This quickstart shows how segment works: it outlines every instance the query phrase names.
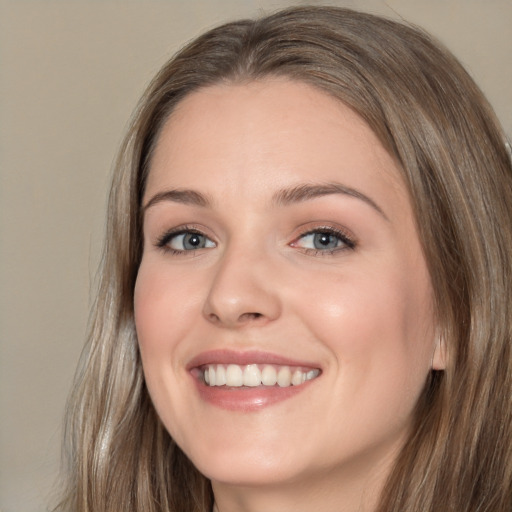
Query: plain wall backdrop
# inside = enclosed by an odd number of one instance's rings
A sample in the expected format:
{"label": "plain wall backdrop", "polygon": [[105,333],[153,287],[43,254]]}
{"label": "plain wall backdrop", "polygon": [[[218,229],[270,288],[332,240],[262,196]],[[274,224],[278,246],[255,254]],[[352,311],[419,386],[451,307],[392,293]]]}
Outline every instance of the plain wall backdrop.
{"label": "plain wall backdrop", "polygon": [[[90,300],[90,292],[101,247],[110,167],[131,111],[148,81],[175,50],[202,31],[224,21],[271,12],[277,8],[307,2],[268,0],[103,0],[0,0],[0,429],[0,512],[38,512],[46,510],[58,468],[62,418],[65,401],[84,339]],[[512,136],[512,0],[341,0],[329,3],[405,19],[424,27],[448,46],[466,66],[491,101],[508,134]]]}

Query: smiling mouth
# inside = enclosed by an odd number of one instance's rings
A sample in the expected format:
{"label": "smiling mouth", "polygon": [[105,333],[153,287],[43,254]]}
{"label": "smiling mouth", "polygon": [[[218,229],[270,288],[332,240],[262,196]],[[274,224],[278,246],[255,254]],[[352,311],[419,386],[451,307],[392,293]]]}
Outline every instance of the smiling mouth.
{"label": "smiling mouth", "polygon": [[195,385],[199,398],[204,402],[219,408],[240,413],[254,412],[290,399],[309,390],[323,373],[323,369],[314,363],[292,359],[270,352],[255,350],[238,351],[221,349],[207,351],[199,354],[189,361],[186,368]]}
{"label": "smiling mouth", "polygon": [[235,364],[210,364],[199,367],[199,378],[207,387],[240,388],[275,387],[286,388],[292,386],[299,386],[320,376],[320,369],[311,368],[295,367],[286,365],[254,364],[241,365]]}

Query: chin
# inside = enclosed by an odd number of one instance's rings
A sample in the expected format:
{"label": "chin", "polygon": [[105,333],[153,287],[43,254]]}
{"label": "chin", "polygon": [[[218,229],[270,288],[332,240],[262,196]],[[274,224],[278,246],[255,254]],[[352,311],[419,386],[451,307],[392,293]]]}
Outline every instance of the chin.
{"label": "chin", "polygon": [[201,473],[212,481],[220,482],[227,485],[244,486],[272,485],[294,480],[302,473],[301,468],[307,466],[299,461],[296,457],[290,456],[295,450],[262,449],[260,445],[254,444],[247,449],[240,449],[224,450],[216,448],[207,449],[201,452],[193,451],[189,456],[192,462]]}

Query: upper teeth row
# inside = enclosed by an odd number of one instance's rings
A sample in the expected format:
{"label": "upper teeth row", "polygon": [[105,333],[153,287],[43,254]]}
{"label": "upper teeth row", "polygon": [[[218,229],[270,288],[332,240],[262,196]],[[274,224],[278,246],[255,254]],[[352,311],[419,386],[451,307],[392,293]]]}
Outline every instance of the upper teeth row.
{"label": "upper teeth row", "polygon": [[254,387],[262,385],[267,386],[272,386],[277,385],[281,387],[297,386],[318,376],[320,372],[316,369],[305,371],[298,369],[291,370],[288,366],[275,367],[271,365],[266,365],[261,368],[256,364],[251,364],[244,366],[233,364],[225,366],[221,364],[215,365],[208,365],[203,371],[204,382],[210,386],[227,386],[238,387],[245,386]]}

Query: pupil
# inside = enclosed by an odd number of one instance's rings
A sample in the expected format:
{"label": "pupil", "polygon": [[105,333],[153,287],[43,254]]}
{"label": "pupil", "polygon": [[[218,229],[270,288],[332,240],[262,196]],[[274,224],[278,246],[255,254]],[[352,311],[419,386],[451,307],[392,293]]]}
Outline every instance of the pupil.
{"label": "pupil", "polygon": [[337,244],[336,238],[330,234],[326,233],[319,233],[314,236],[314,242],[315,248],[325,249],[326,248],[335,248]]}
{"label": "pupil", "polygon": [[193,249],[204,246],[203,245],[202,240],[200,235],[196,234],[190,234],[184,237],[184,247],[187,249]]}

